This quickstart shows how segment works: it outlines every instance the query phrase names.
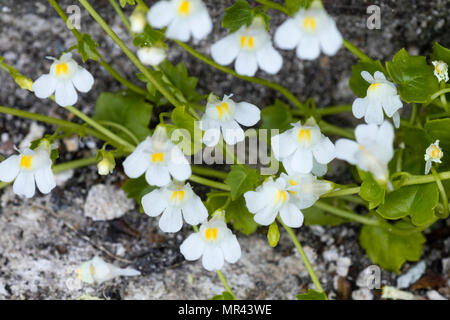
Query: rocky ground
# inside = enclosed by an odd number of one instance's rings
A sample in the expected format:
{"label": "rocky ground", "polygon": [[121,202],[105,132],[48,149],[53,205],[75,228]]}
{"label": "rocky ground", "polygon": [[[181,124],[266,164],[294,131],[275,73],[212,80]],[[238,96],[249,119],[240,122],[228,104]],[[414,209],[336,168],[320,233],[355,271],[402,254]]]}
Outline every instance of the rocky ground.
{"label": "rocky ground", "polygon": [[[38,196],[26,201],[15,196],[10,188],[2,190],[0,210],[0,299],[75,299],[85,294],[106,299],[207,299],[224,290],[215,273],[207,273],[198,262],[185,262],[179,251],[179,245],[190,232],[187,228],[175,235],[164,234],[158,229],[157,220],[141,214],[135,204],[126,200],[118,189],[125,179],[119,164],[117,174],[106,177],[98,176],[94,167],[81,169],[58,176],[58,186],[49,196]],[[326,0],[325,4],[329,13],[334,16],[343,35],[372,57],[383,60],[391,59],[394,53],[404,47],[412,54],[427,54],[434,40],[450,47],[449,26],[450,3],[445,0],[398,0],[380,1],[382,23],[381,30],[369,30],[366,26],[366,8],[373,2],[352,0],[336,1]],[[76,43],[73,36],[46,1],[28,1],[0,0],[0,56],[34,80],[50,66],[45,56],[56,56]],[[242,299],[292,299],[311,285],[307,272],[287,236],[283,235],[277,249],[268,247],[263,231],[249,237],[239,236],[244,257],[234,265],[226,265],[224,272],[237,296]],[[297,232],[330,299],[379,299],[381,290],[360,289],[357,279],[371,263],[358,244],[359,225],[343,225],[336,227],[303,227]],[[335,57],[324,57],[312,62],[299,61],[292,52],[283,52],[284,64],[282,71],[273,77],[261,72],[262,77],[281,83],[303,100],[312,96],[319,107],[353,102],[354,97],[348,85],[352,64],[357,60],[343,48]],[[450,227],[441,223],[427,233],[428,241],[421,260],[426,263],[426,270],[421,279],[408,289],[420,299],[450,297],[449,283],[450,261]],[[233,92],[237,98],[263,106],[271,104],[278,95],[273,91],[235,79],[200,63],[173,45],[168,58],[173,62],[185,61],[191,74],[199,78],[199,91],[206,94],[212,91],[218,95]],[[40,100],[18,88],[5,72],[0,71],[0,104],[70,120],[65,110],[46,100]],[[76,266],[97,255],[118,266],[131,266],[141,271],[143,276],[133,278],[118,278],[98,286],[85,285],[76,279]],[[0,153],[6,156],[13,154],[13,145],[19,145],[24,138],[52,131],[50,126],[0,114]],[[136,69],[82,9],[81,31],[90,33],[99,44],[101,52],[112,65],[134,82]],[[103,91],[118,91],[121,87],[97,63],[90,61],[86,67],[97,77],[94,90],[82,95],[78,105],[84,112],[92,113],[96,98]],[[100,144],[92,138],[68,139],[60,146],[61,162],[92,155]],[[209,55],[209,45],[226,34],[219,22],[223,9],[233,2],[207,0],[206,4],[215,22],[214,32],[207,40],[193,44],[199,51]],[[95,6],[119,36],[131,45],[125,29],[106,0],[97,0]],[[342,183],[348,180],[348,167],[335,160],[329,176],[331,180]],[[340,126],[352,127],[357,123],[346,114],[327,119]],[[396,285],[397,275],[382,271],[382,284]],[[283,21],[284,16],[271,11],[272,31]],[[95,221],[99,215],[118,215],[122,217],[107,221]],[[65,0],[59,2],[64,9],[77,2]],[[405,264],[402,271],[407,272],[413,264]],[[195,185],[199,193],[205,190]]]}

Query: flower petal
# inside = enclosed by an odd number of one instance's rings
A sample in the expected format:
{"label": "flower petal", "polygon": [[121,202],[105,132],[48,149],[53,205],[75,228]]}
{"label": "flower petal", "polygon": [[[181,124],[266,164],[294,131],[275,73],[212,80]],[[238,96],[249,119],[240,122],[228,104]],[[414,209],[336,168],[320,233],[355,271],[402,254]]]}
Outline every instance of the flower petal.
{"label": "flower petal", "polygon": [[334,145],[330,140],[328,137],[324,137],[319,143],[315,145],[312,151],[316,161],[321,164],[327,164],[335,158],[335,149]]}
{"label": "flower petal", "polygon": [[183,223],[182,218],[181,210],[179,208],[171,207],[167,207],[164,211],[159,221],[159,227],[160,227],[162,231],[170,233],[178,232],[181,228]]}
{"label": "flower petal", "polygon": [[371,83],[375,83],[375,80],[373,76],[367,71],[362,71],[361,73],[361,77],[367,82],[373,84]]}
{"label": "flower petal", "polygon": [[217,270],[221,269],[224,263],[224,258],[223,253],[220,247],[212,245],[207,245],[204,251],[202,259],[202,263],[205,269],[209,271]]}
{"label": "flower petal", "polygon": [[386,79],[385,75],[381,72],[379,71],[375,71],[374,75],[374,79],[377,80],[386,80]]}
{"label": "flower petal", "polygon": [[206,8],[202,9],[198,13],[191,17],[189,21],[192,34],[195,39],[200,40],[206,38],[207,35],[212,31],[213,25],[210,17],[208,12]]}
{"label": "flower petal", "polygon": [[147,194],[142,197],[141,202],[145,213],[150,216],[153,217],[160,215],[166,208],[167,206],[167,200],[164,196],[163,192],[161,190],[157,189],[156,189]]}
{"label": "flower petal", "polygon": [[271,207],[265,207],[265,208],[255,214],[254,219],[258,224],[266,226],[271,224],[275,219],[277,215],[278,211],[275,209]]}
{"label": "flower petal", "polygon": [[294,154],[292,158],[291,165],[292,169],[297,172],[306,174],[311,172],[313,164],[313,156],[311,150],[303,148],[299,148]]}
{"label": "flower petal", "polygon": [[205,132],[202,140],[205,145],[209,147],[213,147],[216,146],[220,139],[220,128],[211,128],[205,131]]}
{"label": "flower petal", "polygon": [[292,135],[290,130],[289,130],[282,133],[280,134],[272,137],[271,140],[271,148],[274,154],[276,159],[279,160],[284,158],[290,155],[295,151],[296,147],[294,141],[292,141],[291,137]]}
{"label": "flower petal", "polygon": [[320,46],[318,38],[310,36],[305,36],[303,37],[302,37],[296,51],[297,57],[300,59],[313,60],[320,56]]}
{"label": "flower petal", "polygon": [[229,145],[234,145],[239,142],[244,140],[245,136],[243,129],[242,129],[236,121],[233,120],[222,124],[222,134],[226,143]]}
{"label": "flower petal", "polygon": [[230,234],[224,238],[220,244],[220,245],[222,249],[225,260],[230,263],[234,263],[238,261],[240,259],[241,255],[241,248],[238,241],[237,240],[236,236],[232,234]]}
{"label": "flower petal", "polygon": [[211,46],[211,54],[214,60],[218,63],[222,65],[226,65],[230,64],[234,60],[235,60],[239,53],[240,49],[239,44],[236,38],[236,34],[231,34],[218,41]]}
{"label": "flower petal", "polygon": [[314,159],[313,160],[313,167],[311,171],[311,173],[315,175],[316,176],[320,177],[326,174],[328,170],[328,165],[319,163]]}
{"label": "flower petal", "polygon": [[16,177],[19,173],[20,169],[20,156],[16,155],[13,155],[8,158],[0,163],[0,181],[7,182],[12,182]]}
{"label": "flower petal", "polygon": [[158,165],[150,165],[147,170],[145,176],[147,182],[151,185],[160,186],[164,186],[170,183],[171,180],[170,177],[169,171],[167,167]]}
{"label": "flower petal", "polygon": [[260,68],[266,72],[270,74],[275,74],[279,72],[282,66],[283,62],[282,56],[274,49],[272,45],[269,41],[266,45],[257,51],[256,56],[257,61]]}
{"label": "flower petal", "polygon": [[375,124],[380,125],[383,123],[384,117],[383,111],[381,103],[377,100],[375,101],[370,101],[369,99],[369,105],[368,105],[364,119],[365,119],[366,123],[371,124]]}
{"label": "flower petal", "polygon": [[133,178],[137,178],[140,176],[148,169],[150,161],[148,154],[143,152],[141,145],[139,145],[135,150],[135,151],[128,156],[123,163],[124,172],[128,177]]}
{"label": "flower petal", "polygon": [[235,64],[235,71],[241,75],[253,77],[251,76],[254,76],[258,68],[256,56],[253,52],[241,51],[238,55]]}
{"label": "flower petal", "polygon": [[304,218],[302,212],[294,205],[290,203],[287,204],[281,207],[280,212],[280,216],[284,223],[288,226],[293,228],[297,228],[302,226]]}
{"label": "flower petal", "polygon": [[265,198],[263,193],[261,192],[249,191],[245,193],[244,192],[244,196],[248,210],[252,213],[256,213],[264,208],[266,204]]}
{"label": "flower petal", "polygon": [[354,116],[358,119],[360,119],[365,115],[367,110],[368,104],[367,98],[356,98],[353,103],[352,106],[352,112]]}
{"label": "flower petal", "polygon": [[73,84],[78,91],[83,92],[88,92],[92,87],[94,83],[94,79],[91,73],[85,69],[79,66],[79,70],[75,73],[71,79],[72,79]]}
{"label": "flower petal", "polygon": [[161,28],[166,26],[174,19],[175,15],[175,9],[173,6],[173,4],[168,1],[159,1],[153,5],[150,9],[147,14],[147,19],[151,26],[157,28]]}
{"label": "flower petal", "polygon": [[78,96],[73,84],[69,79],[65,79],[67,80],[60,80],[56,83],[55,94],[55,99],[56,103],[63,107],[68,106],[74,105],[77,101]]}
{"label": "flower petal", "polygon": [[294,19],[289,19],[282,23],[278,28],[275,33],[274,40],[275,43],[279,48],[289,50],[293,49],[299,44],[301,35],[297,24]]}
{"label": "flower petal", "polygon": [[196,194],[194,197],[185,203],[182,207],[182,211],[184,219],[188,224],[192,225],[196,225],[205,221],[208,217],[208,212],[205,206],[201,200]]}
{"label": "flower petal", "polygon": [[51,166],[50,166],[39,169],[35,173],[35,178],[36,184],[41,193],[46,194],[48,194],[55,186],[56,188],[56,183],[55,179]]}
{"label": "flower petal", "polygon": [[338,141],[337,139],[335,146],[336,158],[347,161],[351,164],[355,165],[357,162],[356,156],[359,149],[359,144],[354,141],[347,139],[339,139]]}
{"label": "flower petal", "polygon": [[370,141],[375,141],[377,137],[378,133],[378,126],[374,124],[370,124],[368,125],[358,125],[355,130],[355,137],[357,141],[361,144],[366,145],[364,144]]}
{"label": "flower petal", "polygon": [[238,102],[240,103],[236,103],[236,107],[234,117],[236,121],[245,126],[249,127],[255,125],[260,119],[261,110],[256,106],[247,102]]}
{"label": "flower petal", "polygon": [[179,148],[175,146],[171,151],[170,161],[168,165],[168,169],[171,175],[176,179],[180,181],[186,180],[190,177],[192,173],[190,165],[188,161],[183,154]]}
{"label": "flower petal", "polygon": [[20,172],[17,177],[13,185],[13,190],[15,194],[29,198],[33,197],[35,193],[35,185],[34,174],[29,172]]}
{"label": "flower petal", "polygon": [[192,234],[187,238],[184,240],[180,247],[180,250],[186,260],[191,261],[192,261],[196,260],[200,258],[204,252],[205,248],[205,243],[202,238],[200,234],[198,232]]}
{"label": "flower petal", "polygon": [[392,96],[384,97],[382,100],[382,105],[385,112],[388,117],[392,117],[395,112],[396,112],[403,107],[403,105],[399,95],[394,95],[396,96]]}
{"label": "flower petal", "polygon": [[341,34],[337,28],[335,22],[330,18],[331,20],[328,28],[322,32],[320,34],[320,43],[322,50],[326,55],[331,56],[335,55],[342,45],[343,40]]}
{"label": "flower petal", "polygon": [[189,40],[190,36],[190,32],[189,25],[185,19],[177,18],[175,18],[169,25],[167,29],[165,34],[167,38],[180,40],[181,41],[185,42]]}
{"label": "flower petal", "polygon": [[42,99],[47,98],[52,95],[55,91],[57,82],[57,80],[55,76],[48,74],[44,74],[46,75],[42,75],[36,80],[35,80],[32,86],[33,91],[37,97]]}

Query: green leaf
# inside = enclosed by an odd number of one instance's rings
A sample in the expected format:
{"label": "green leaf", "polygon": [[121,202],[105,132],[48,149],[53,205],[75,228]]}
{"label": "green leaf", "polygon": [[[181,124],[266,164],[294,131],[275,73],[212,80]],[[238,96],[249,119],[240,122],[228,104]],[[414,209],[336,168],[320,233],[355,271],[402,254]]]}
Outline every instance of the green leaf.
{"label": "green leaf", "polygon": [[164,41],[165,37],[164,33],[158,30],[153,29],[148,23],[145,27],[143,32],[135,35],[133,40],[133,44],[134,46],[143,47],[149,47],[162,42]]}
{"label": "green leaf", "polygon": [[253,190],[259,185],[261,181],[261,177],[258,170],[242,165],[233,165],[231,170],[228,174],[225,182],[231,189],[231,194],[232,200],[235,200],[248,191]]}
{"label": "green leaf", "polygon": [[237,200],[231,202],[228,206],[225,211],[225,216],[227,223],[231,223],[235,229],[246,235],[249,235],[256,231],[258,224],[254,220],[254,215],[248,211],[245,203],[245,199],[242,197]]}
{"label": "green leaf", "polygon": [[[174,143],[182,150],[184,154],[191,155],[202,149],[202,132],[198,125],[198,123],[195,118],[187,113],[184,106],[182,106],[174,109],[171,115],[172,121],[176,127],[175,129],[169,129],[169,136]],[[180,130],[174,130],[176,129],[182,129]]]}
{"label": "green leaf", "polygon": [[436,60],[440,61],[439,60],[443,61],[449,65],[450,65],[450,49],[443,47],[443,46],[436,42],[434,42],[433,45],[433,51],[431,55],[431,59],[434,61]]}
{"label": "green leaf", "polygon": [[309,226],[314,225],[331,226],[335,226],[344,223],[348,222],[348,220],[339,217],[332,214],[329,214],[322,210],[315,207],[311,207],[300,211],[304,214],[304,225]]}
{"label": "green leaf", "polygon": [[411,216],[412,223],[417,226],[422,226],[430,222],[434,217],[434,211],[439,199],[439,194],[437,186],[434,182],[429,184],[417,185],[403,187],[386,195],[385,203],[378,208],[377,212],[384,218],[394,220],[403,218],[407,216]]}
{"label": "green leaf", "polygon": [[[450,129],[450,118],[445,119],[431,120],[426,123],[424,127],[426,131],[427,131],[431,138],[431,142],[434,142],[436,140],[440,140],[439,144],[444,154],[443,158],[441,159],[442,163],[439,166],[440,170],[450,170]],[[422,158],[425,153],[425,148],[422,151]]]}
{"label": "green leaf", "polygon": [[[199,95],[196,91],[197,81],[198,83],[198,78],[189,76],[184,62],[179,62],[176,66],[172,65],[169,61],[165,60],[159,66],[169,81],[165,83],[173,89],[179,90],[187,100],[191,102],[199,99]],[[164,80],[164,76],[162,79]]]}
{"label": "green leaf", "polygon": [[402,127],[397,130],[398,138],[406,145],[403,151],[402,164],[402,171],[408,172],[412,174],[423,174],[425,166],[424,156],[426,148],[433,142],[431,137],[429,135],[425,130],[421,128],[406,127]]}
{"label": "green leaf", "polygon": [[136,3],[136,1],[134,0],[120,0],[120,4],[122,8],[124,8],[126,4],[133,5],[137,4]]}
{"label": "green leaf", "polygon": [[297,299],[300,300],[327,300],[327,296],[326,296],[325,292],[321,291],[317,291],[310,289],[308,289],[307,293],[300,294],[296,295]]}
{"label": "green leaf", "polygon": [[33,81],[29,78],[21,74],[18,70],[11,66],[3,62],[5,58],[1,56],[0,57],[0,68],[3,69],[11,75],[16,83],[21,88],[25,90],[33,91],[32,89]]}
{"label": "green leaf", "polygon": [[[152,113],[152,105],[147,103],[143,97],[130,93],[123,94],[121,93],[115,93],[103,92],[97,100],[94,113],[93,119],[97,121],[107,121],[115,123],[125,127],[135,135],[139,141],[143,140],[150,134],[150,130],[148,128]],[[113,130],[117,131],[117,134],[133,144],[134,142],[130,136],[122,131],[111,128]]]}
{"label": "green leaf", "polygon": [[261,110],[261,117],[262,121],[261,128],[266,129],[278,129],[282,132],[290,128],[292,123],[294,122],[289,105],[288,105],[277,99],[273,105],[266,107]]}
{"label": "green leaf", "polygon": [[425,103],[429,101],[432,94],[433,94],[439,90],[439,83],[433,73],[433,67],[427,63],[425,56],[410,56],[406,50],[403,49],[396,53],[392,61],[393,62],[386,62],[386,67],[392,80],[399,85],[398,90],[402,100],[408,103]]}
{"label": "green leaf", "polygon": [[101,55],[99,53],[97,49],[98,45],[98,43],[93,40],[89,34],[81,34],[81,36],[78,41],[77,45],[77,49],[79,53],[81,56],[83,62],[87,62],[85,61],[89,59],[96,61],[98,61],[101,59]]}
{"label": "green leaf", "polygon": [[222,27],[229,29],[229,33],[235,32],[243,26],[249,26],[252,22],[254,16],[254,12],[248,2],[244,0],[237,0],[233,5],[225,10],[225,14],[222,21]]}
{"label": "green leaf", "polygon": [[379,60],[372,62],[360,62],[352,66],[352,74],[349,83],[350,87],[356,96],[363,97],[367,96],[367,90],[370,84],[362,78],[361,73],[362,71],[366,71],[373,75],[377,70],[384,73],[384,69],[382,64]]}
{"label": "green leaf", "polygon": [[[423,246],[426,240],[424,236],[420,233],[414,233],[407,235],[400,235],[394,234],[382,228],[368,225],[364,225],[361,231],[360,238],[360,243],[362,247],[366,252],[370,259],[376,264],[387,270],[399,273],[403,263],[407,261],[418,261],[421,255]],[[411,226],[402,221],[395,224],[398,227]]]}
{"label": "green leaf", "polygon": [[313,1],[314,0],[285,0],[285,6],[288,10],[291,15],[292,15],[298,12],[300,8],[306,8],[306,9],[310,7]]}
{"label": "green leaf", "polygon": [[377,182],[373,177],[371,173],[362,171],[360,171],[360,176],[363,182],[362,182],[359,194],[361,198],[369,202],[369,209],[371,210],[379,205],[384,203],[385,195],[385,189],[380,185]]}
{"label": "green leaf", "polygon": [[224,194],[223,192],[213,191],[212,191],[207,194],[207,198],[205,202],[204,203],[209,213],[210,212],[214,212],[225,205],[229,196],[229,194]]}
{"label": "green leaf", "polygon": [[211,300],[236,300],[234,296],[227,291],[224,291],[222,294],[218,295],[212,297]]}
{"label": "green leaf", "polygon": [[150,186],[147,182],[145,178],[145,175],[142,175],[142,176],[136,179],[128,179],[124,184],[121,189],[127,194],[128,198],[131,198],[136,200],[140,207],[140,212],[144,212],[142,207],[141,200],[143,196],[157,188],[154,186]]}

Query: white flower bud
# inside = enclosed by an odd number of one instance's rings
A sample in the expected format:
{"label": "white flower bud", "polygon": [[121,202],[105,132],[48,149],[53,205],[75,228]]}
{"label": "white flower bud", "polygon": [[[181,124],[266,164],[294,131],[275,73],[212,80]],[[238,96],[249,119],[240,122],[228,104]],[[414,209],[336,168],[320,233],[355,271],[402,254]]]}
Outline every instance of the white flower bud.
{"label": "white flower bud", "polygon": [[144,30],[146,23],[147,23],[146,16],[145,12],[141,11],[142,10],[137,10],[130,16],[131,30],[132,32],[137,33],[142,33]]}
{"label": "white flower bud", "polygon": [[98,174],[101,175],[107,175],[113,172],[115,166],[116,165],[109,160],[110,159],[105,158],[99,162],[97,166],[98,168]]}
{"label": "white flower bud", "polygon": [[155,66],[159,65],[162,61],[166,59],[166,50],[158,46],[153,46],[151,47],[147,47],[141,48],[137,51],[137,55],[140,60],[144,65]]}

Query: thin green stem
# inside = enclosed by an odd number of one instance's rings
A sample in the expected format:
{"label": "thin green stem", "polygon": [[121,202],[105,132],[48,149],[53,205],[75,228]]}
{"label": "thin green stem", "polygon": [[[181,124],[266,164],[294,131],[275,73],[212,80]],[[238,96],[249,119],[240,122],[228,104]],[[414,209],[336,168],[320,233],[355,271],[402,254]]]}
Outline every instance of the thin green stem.
{"label": "thin green stem", "polygon": [[199,175],[207,177],[216,178],[224,180],[227,177],[228,173],[221,171],[205,167],[196,166],[192,165],[191,168],[192,168],[192,172]]}
{"label": "thin green stem", "polygon": [[353,54],[361,60],[365,62],[373,62],[373,60],[358,48],[350,42],[344,39],[343,42],[343,46]]}
{"label": "thin green stem", "polygon": [[110,3],[113,7],[116,12],[119,16],[122,21],[130,34],[132,34],[131,26],[129,21],[118,4],[115,0],[109,0]]}
{"label": "thin green stem", "polygon": [[431,171],[434,178],[438,187],[441,197],[443,208],[443,214],[441,214],[436,211],[436,215],[442,219],[446,219],[449,215],[449,203],[447,195],[445,189],[439,176],[439,175],[434,167],[431,167]]}
{"label": "thin green stem", "polygon": [[[103,68],[113,76],[116,80],[136,93],[140,95],[146,96],[148,91],[134,84],[126,79],[110,65],[105,61],[102,57],[99,63]],[[63,21],[67,24],[68,18],[65,12],[61,8],[55,0],[48,0],[58,14],[59,14]],[[80,41],[82,34],[75,28],[71,28],[72,33],[77,39],[77,41]]]}
{"label": "thin green stem", "polygon": [[262,85],[275,90],[284,96],[295,106],[302,110],[303,110],[303,114],[307,114],[307,111],[303,103],[297,98],[287,89],[280,85],[267,80],[255,77],[250,77],[241,75],[231,69],[221,65],[208,58],[185,43],[177,40],[174,40],[177,44],[189,53],[196,58],[217,69],[233,76],[240,79],[246,80],[246,81]]}
{"label": "thin green stem", "polygon": [[194,175],[191,175],[189,179],[190,181],[198,183],[204,185],[220,190],[226,191],[230,191],[231,190],[229,186],[223,183],[222,183],[215,181],[210,180],[205,178]]}
{"label": "thin green stem", "polygon": [[155,87],[164,97],[166,97],[171,104],[177,107],[182,105],[152,74],[150,72],[139,60],[104,20],[95,10],[90,4],[87,0],[79,0],[79,1],[89,13],[92,16],[108,35],[122,50],[133,63],[142,73]]}
{"label": "thin green stem", "polygon": [[430,101],[432,101],[438,98],[438,97],[447,93],[450,93],[450,88],[445,88],[443,89],[442,89],[433,94],[430,98]]}
{"label": "thin green stem", "polygon": [[[316,113],[322,116],[334,115],[335,114],[346,112],[351,112],[352,110],[352,106],[350,105],[339,105],[337,106],[332,106],[321,108],[316,109]],[[297,116],[305,116],[305,115],[302,111],[297,109],[292,109],[294,110],[291,110],[292,115]]]}
{"label": "thin green stem", "polygon": [[360,187],[353,187],[351,188],[347,188],[339,190],[329,192],[322,195],[321,198],[327,198],[334,197],[345,196],[349,195],[358,194],[360,190]]}
{"label": "thin green stem", "polygon": [[120,137],[104,127],[94,120],[86,115],[82,112],[76,108],[72,106],[67,106],[69,107],[64,107],[68,110],[100,132],[111,140],[121,145],[125,148],[125,150],[130,152],[134,151],[135,147],[127,141]]}
{"label": "thin green stem", "polygon": [[411,115],[409,120],[409,124],[412,125],[414,125],[418,111],[418,108],[416,103],[413,103],[412,106],[412,110]]}
{"label": "thin green stem", "polygon": [[337,126],[331,124],[323,120],[321,120],[318,124],[323,134],[334,135],[341,136],[347,138],[352,139],[356,138],[354,136],[353,130],[350,130],[345,128],[341,128]]}
{"label": "thin green stem", "polygon": [[108,121],[102,120],[104,121],[98,121],[98,123],[104,126],[108,126],[112,128],[115,128],[123,132],[132,139],[136,146],[137,145],[141,142],[139,140],[130,130],[123,126],[115,122]]}
{"label": "thin green stem", "polygon": [[235,296],[224,275],[220,270],[218,270],[216,271],[218,276],[221,281],[227,292],[231,294],[234,299],[235,297]]}
{"label": "thin green stem", "polygon": [[267,7],[281,12],[287,15],[290,15],[288,9],[284,6],[280,4],[276,3],[272,1],[266,0],[254,0],[257,2]]}
{"label": "thin green stem", "polygon": [[277,218],[279,223],[284,227],[295,246],[303,261],[307,269],[311,279],[313,282],[317,290],[321,292],[325,292],[324,291],[317,276],[314,271],[308,258],[295,234],[291,228],[285,225],[281,219]]}
{"label": "thin green stem", "polygon": [[322,201],[318,201],[313,205],[316,207],[340,217],[353,221],[368,225],[376,226],[380,226],[379,222],[376,220],[356,214],[352,212],[341,209],[334,206],[326,203]]}

